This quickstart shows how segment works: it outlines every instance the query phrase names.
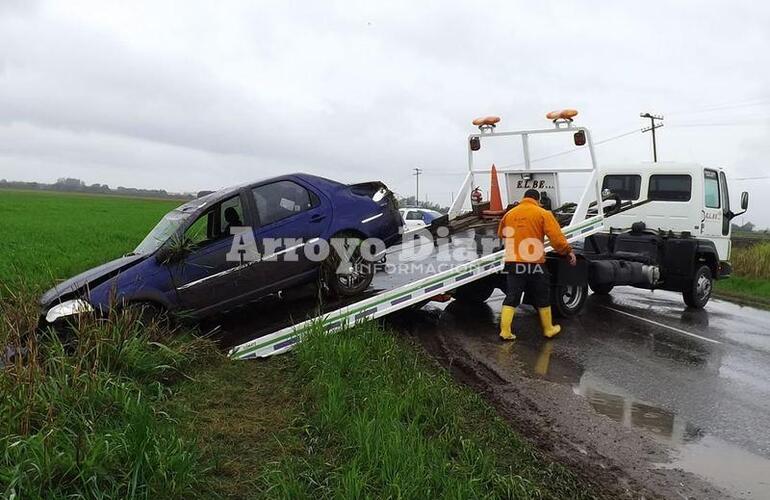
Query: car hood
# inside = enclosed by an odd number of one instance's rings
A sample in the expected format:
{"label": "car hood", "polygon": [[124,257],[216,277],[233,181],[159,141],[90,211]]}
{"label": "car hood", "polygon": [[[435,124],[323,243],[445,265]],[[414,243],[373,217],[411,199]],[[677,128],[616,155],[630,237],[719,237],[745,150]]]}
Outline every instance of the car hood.
{"label": "car hood", "polygon": [[43,307],[63,299],[67,296],[81,294],[88,288],[95,287],[122,271],[134,265],[147,258],[147,255],[127,255],[93,268],[60,283],[41,296],[40,303]]}

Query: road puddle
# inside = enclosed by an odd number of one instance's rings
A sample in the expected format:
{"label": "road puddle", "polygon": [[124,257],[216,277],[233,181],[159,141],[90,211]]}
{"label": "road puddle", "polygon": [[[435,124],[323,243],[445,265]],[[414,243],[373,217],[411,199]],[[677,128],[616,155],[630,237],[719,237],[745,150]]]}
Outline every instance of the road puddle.
{"label": "road puddle", "polygon": [[704,432],[700,428],[666,408],[641,400],[622,388],[594,374],[568,359],[563,359],[553,353],[553,342],[545,342],[539,345],[520,345],[518,350],[510,350],[519,361],[518,365],[531,375],[571,386],[574,393],[585,398],[594,410],[628,427],[642,430],[672,448],[672,461],[655,465],[663,469],[680,469],[698,475],[718,487],[739,498],[754,499],[770,499],[770,460]]}

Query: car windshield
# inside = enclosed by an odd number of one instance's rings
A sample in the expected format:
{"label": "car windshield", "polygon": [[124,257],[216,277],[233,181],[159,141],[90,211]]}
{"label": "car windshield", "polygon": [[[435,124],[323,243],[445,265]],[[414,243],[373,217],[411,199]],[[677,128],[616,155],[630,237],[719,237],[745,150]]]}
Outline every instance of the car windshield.
{"label": "car windshield", "polygon": [[167,213],[161,220],[136,248],[133,254],[148,255],[153,253],[159,249],[184,223],[190,216],[191,212],[185,212],[178,209]]}

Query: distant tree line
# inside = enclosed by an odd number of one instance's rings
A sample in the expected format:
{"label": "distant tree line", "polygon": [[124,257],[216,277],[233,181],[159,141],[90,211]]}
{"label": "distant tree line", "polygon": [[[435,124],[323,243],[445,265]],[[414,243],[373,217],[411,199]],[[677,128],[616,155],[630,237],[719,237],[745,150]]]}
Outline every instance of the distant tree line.
{"label": "distant tree line", "polygon": [[398,203],[400,208],[411,207],[417,207],[424,208],[437,211],[441,213],[446,213],[449,211],[449,207],[444,207],[437,203],[435,203],[425,200],[423,200],[417,203],[414,196],[404,197],[398,198]]}
{"label": "distant tree line", "polygon": [[194,198],[195,194],[185,193],[169,193],[165,190],[159,189],[145,189],[126,187],[120,186],[116,188],[111,188],[106,184],[94,184],[88,185],[80,179],[74,178],[59,178],[56,183],[50,184],[33,182],[11,181],[4,179],[0,179],[0,188],[69,192],[122,195],[140,197],[171,198]]}

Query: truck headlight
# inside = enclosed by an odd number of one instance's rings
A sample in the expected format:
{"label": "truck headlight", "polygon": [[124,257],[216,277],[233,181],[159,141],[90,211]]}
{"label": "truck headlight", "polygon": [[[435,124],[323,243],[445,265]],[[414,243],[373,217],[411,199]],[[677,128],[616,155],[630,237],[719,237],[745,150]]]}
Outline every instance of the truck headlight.
{"label": "truck headlight", "polygon": [[54,306],[49,309],[46,315],[46,321],[52,323],[60,318],[77,314],[93,311],[93,307],[89,303],[84,300],[78,299],[74,299],[63,302]]}

